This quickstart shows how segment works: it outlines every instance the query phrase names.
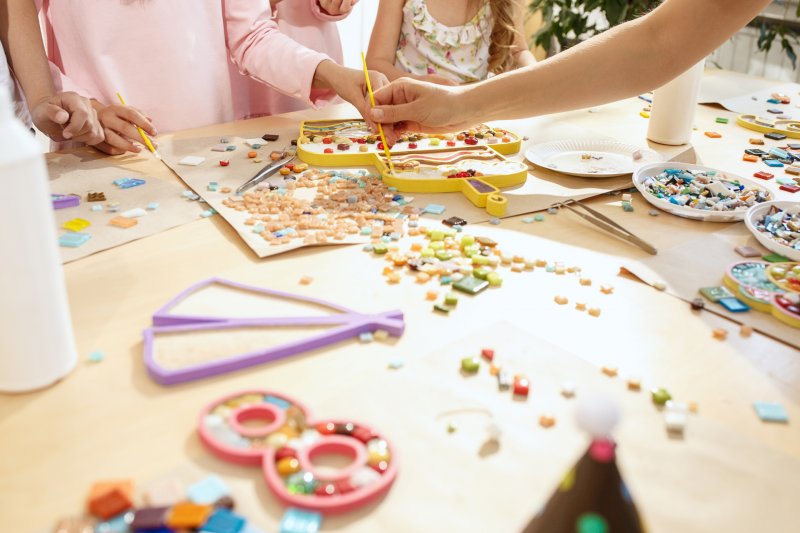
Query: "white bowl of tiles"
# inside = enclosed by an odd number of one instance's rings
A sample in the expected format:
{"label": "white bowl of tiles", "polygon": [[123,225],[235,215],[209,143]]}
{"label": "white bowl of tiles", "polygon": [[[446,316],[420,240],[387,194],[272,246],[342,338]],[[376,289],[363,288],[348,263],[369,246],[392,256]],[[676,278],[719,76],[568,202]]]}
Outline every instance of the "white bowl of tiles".
{"label": "white bowl of tiles", "polygon": [[647,165],[640,168],[633,174],[633,181],[634,185],[648,202],[660,209],[674,215],[695,220],[714,222],[739,222],[745,220],[748,207],[743,206],[737,210],[729,211],[722,211],[711,209],[706,210],[675,204],[666,199],[659,198],[649,193],[645,184],[649,178],[655,177],[663,173],[668,169],[687,170],[694,173],[707,172],[715,172],[716,176],[711,179],[735,181],[748,188],[756,188],[763,192],[768,200],[772,200],[772,195],[768,189],[755,181],[741,177],[732,173],[709,167],[684,163],[667,162]]}
{"label": "white bowl of tiles", "polygon": [[800,202],[792,201],[771,201],[758,204],[748,210],[745,219],[745,223],[747,227],[760,244],[772,252],[776,253],[793,261],[800,262],[800,251],[785,245],[779,243],[774,240],[763,235],[756,227],[756,223],[762,221],[765,215],[769,214],[773,206],[790,214],[795,214],[800,213]]}
{"label": "white bowl of tiles", "polygon": [[[557,141],[539,144],[528,149],[525,153],[525,157],[535,165],[568,175],[591,178],[606,178],[630,174],[643,165],[663,161],[662,156],[653,150],[623,143],[608,141],[573,140],[571,141]],[[636,152],[642,157],[633,158]]]}

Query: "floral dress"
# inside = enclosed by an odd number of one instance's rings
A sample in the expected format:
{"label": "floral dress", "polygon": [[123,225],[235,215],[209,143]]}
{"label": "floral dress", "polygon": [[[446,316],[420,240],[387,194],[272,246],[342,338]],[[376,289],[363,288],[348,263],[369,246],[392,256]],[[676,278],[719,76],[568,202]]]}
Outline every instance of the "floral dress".
{"label": "floral dress", "polygon": [[459,83],[468,83],[486,79],[488,75],[488,62],[493,22],[491,7],[487,0],[474,18],[465,25],[457,27],[448,27],[438,22],[428,13],[425,0],[409,0],[403,7],[403,20],[396,55],[395,67],[403,71],[419,75],[438,74],[449,78]]}

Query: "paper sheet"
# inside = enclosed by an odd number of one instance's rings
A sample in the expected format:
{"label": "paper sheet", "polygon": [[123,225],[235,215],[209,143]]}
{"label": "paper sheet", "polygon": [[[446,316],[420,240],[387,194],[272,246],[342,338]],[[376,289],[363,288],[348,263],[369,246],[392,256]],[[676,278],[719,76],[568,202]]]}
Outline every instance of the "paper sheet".
{"label": "paper sheet", "polygon": [[[246,154],[253,149],[243,144],[244,139],[261,137],[263,131],[226,136],[231,144],[237,146],[234,152],[216,152],[209,149],[220,142],[221,137],[213,137],[161,142],[159,152],[167,164],[191,187],[222,215],[237,231],[246,243],[262,258],[305,246],[300,239],[295,239],[291,244],[272,246],[252,232],[252,226],[244,226],[247,215],[220,205],[226,194],[208,192],[208,182],[215,181],[234,190],[248,180],[267,163],[271,151],[280,151],[299,135],[299,129],[269,130],[280,135],[279,141],[266,143],[255,152],[265,161],[257,165]],[[555,120],[547,116],[521,121],[507,121],[501,125],[529,140],[523,141],[520,152],[506,157],[511,160],[525,162],[529,167],[528,180],[524,184],[503,189],[502,193],[508,200],[507,216],[514,216],[546,209],[554,203],[568,198],[581,199],[632,186],[630,176],[600,179],[575,177],[536,167],[525,159],[524,152],[530,147],[541,143],[562,140],[614,140],[596,132]],[[412,206],[422,208],[430,204],[443,205],[448,209],[441,215],[425,214],[424,218],[437,221],[455,216],[465,219],[470,224],[485,222],[492,218],[484,208],[475,207],[462,193],[406,193],[414,198]],[[672,157],[662,154],[665,160],[695,163],[696,158],[693,148],[688,146],[679,155]],[[198,166],[180,165],[178,161],[188,156],[206,157],[206,161]],[[359,236],[349,236],[343,241],[330,241],[326,244],[364,243],[369,239]],[[231,163],[224,168],[217,163],[224,158]],[[377,174],[377,168],[370,166],[363,166],[370,173]],[[339,167],[322,167],[309,166],[309,168],[335,169]]]}
{"label": "paper sheet", "polygon": [[[296,130],[278,130],[280,137],[278,142],[264,142],[261,148],[255,150],[245,144],[244,139],[260,138],[263,133],[255,132],[228,136],[228,145],[237,147],[235,151],[223,152],[210,151],[211,147],[219,143],[220,137],[212,137],[166,142],[160,144],[159,151],[165,161],[176,174],[225,218],[254,252],[261,258],[308,246],[316,246],[336,244],[356,244],[368,242],[369,236],[357,235],[348,235],[342,240],[329,239],[327,243],[304,244],[302,239],[294,239],[288,244],[272,245],[253,231],[253,226],[245,225],[245,221],[250,218],[250,213],[237,211],[222,204],[223,200],[233,195],[237,189],[270,162],[270,152],[275,151],[282,151],[283,147],[290,148],[290,140],[296,138],[298,133]],[[316,188],[295,189],[295,197],[312,200],[316,193]],[[186,156],[204,157],[205,161],[197,166],[189,166],[178,163]],[[225,187],[232,188],[230,193],[208,191],[209,182],[217,182],[220,188]],[[246,154],[254,150],[263,161],[257,164]],[[283,176],[277,173],[267,181],[276,183],[283,180]],[[378,173],[374,167],[361,167],[369,173]],[[229,160],[229,166],[220,166],[219,160]],[[277,133],[274,129],[269,133]]]}
{"label": "paper sheet", "polygon": [[[726,268],[733,263],[748,260],[735,252],[734,248],[740,246],[752,246],[766,255],[772,253],[758,243],[743,222],[731,225],[712,234],[660,251],[657,255],[624,265],[626,269],[650,285],[660,280],[667,283],[667,292],[688,302],[701,296],[698,288],[723,285],[723,278]],[[736,313],[729,312],[722,305],[712,303],[704,299],[706,308],[739,323],[746,324],[778,340],[800,349],[800,330],[790,327],[769,314],[753,310]],[[761,258],[752,258],[755,262]]]}
{"label": "paper sheet", "polygon": [[[101,159],[91,158],[80,152],[75,152],[47,157],[51,193],[65,195],[72,194],[81,195],[80,206],[54,210],[59,236],[69,232],[61,225],[78,217],[92,224],[80,232],[93,236],[87,242],[78,247],[60,246],[62,262],[67,263],[116,246],[155,234],[198,219],[204,204],[187,200],[182,194],[185,189],[158,179],[116,166]],[[109,220],[133,208],[145,209],[147,215],[137,219],[137,225],[127,229],[110,225]],[[125,177],[144,179],[146,184],[123,190],[112,182]],[[104,192],[106,201],[88,202],[86,194],[90,192]],[[119,202],[119,212],[108,212],[108,202]],[[157,210],[146,209],[149,203],[159,203]],[[94,205],[103,206],[103,211],[91,211]]]}
{"label": "paper sheet", "polygon": [[[358,390],[358,399],[334,384],[324,405],[307,405],[314,414],[350,420],[354,401],[359,402],[359,420],[374,426],[391,440],[402,462],[397,479],[386,497],[356,511],[323,519],[323,530],[350,533],[406,533],[411,532],[508,533],[520,531],[549,497],[589,444],[586,435],[573,421],[576,399],[595,391],[612,397],[621,411],[621,422],[614,432],[621,474],[650,533],[706,533],[711,530],[732,533],[788,533],[796,530],[800,509],[796,504],[800,462],[706,417],[691,413],[683,438],[672,438],[666,433],[662,412],[652,403],[646,382],[639,392],[628,390],[623,377],[609,377],[584,360],[508,323],[499,321],[418,357],[410,355],[400,370],[386,370],[385,379],[366,380]],[[187,485],[214,473],[231,486],[237,511],[263,530],[275,532],[284,510],[265,485],[261,468],[233,465],[211,455],[194,433],[185,435],[187,454],[192,458],[163,476],[181,479]],[[500,392],[485,360],[476,376],[459,373],[460,360],[483,346],[494,348],[498,362],[513,373],[524,373],[532,382],[527,400],[514,399],[510,392]],[[493,420],[503,430],[498,444],[489,443],[486,425]],[[566,399],[558,392],[564,379],[576,383],[576,398]],[[546,429],[538,425],[538,417],[547,410],[556,417],[556,426]],[[477,411],[441,416],[447,411],[472,407]],[[446,429],[450,419],[458,422],[458,430],[450,434]],[[276,388],[281,392],[303,399],[301,392]],[[89,487],[64,486],[79,493]],[[369,402],[369,398],[385,398],[382,402]],[[142,485],[152,484],[147,480],[136,479]]]}
{"label": "paper sheet", "polygon": [[[506,217],[522,215],[548,209],[553,203],[573,199],[580,200],[613,191],[633,187],[631,175],[607,178],[583,178],[559,173],[553,170],[536,166],[525,158],[525,151],[536,144],[565,140],[615,140],[605,135],[546,117],[521,121],[503,122],[504,127],[512,131],[529,130],[519,134],[528,136],[529,140],[523,142],[519,153],[506,156],[507,159],[526,163],[529,169],[527,181],[523,184],[502,189],[501,194],[508,200]],[[492,217],[484,208],[477,207],[462,194],[450,193],[414,194],[415,205],[425,206],[430,203],[447,206],[447,211],[441,215],[423,215],[436,221],[453,216],[464,218],[470,224],[489,221]],[[696,163],[696,156],[692,146],[686,146],[684,151],[672,157],[659,151],[663,159],[669,161]]]}
{"label": "paper sheet", "polygon": [[[730,111],[741,114],[751,114],[773,120],[775,115],[767,112],[768,109],[780,109],[793,118],[800,120],[800,110],[796,106],[800,101],[800,84],[794,83],[785,83],[772,80],[765,80],[731,72],[720,72],[713,75],[703,77],[698,103],[718,103]],[[773,93],[790,95],[792,104],[772,104],[766,103]]]}

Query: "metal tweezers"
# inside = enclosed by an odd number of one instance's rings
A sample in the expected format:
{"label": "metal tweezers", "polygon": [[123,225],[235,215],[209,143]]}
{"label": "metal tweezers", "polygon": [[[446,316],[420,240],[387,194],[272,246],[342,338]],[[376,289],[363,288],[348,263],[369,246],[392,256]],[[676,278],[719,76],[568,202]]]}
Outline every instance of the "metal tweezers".
{"label": "metal tweezers", "polygon": [[267,165],[262,169],[252,178],[245,183],[236,190],[237,193],[241,193],[249,189],[273,175],[282,165],[287,164],[294,160],[297,156],[296,154],[289,161],[283,162],[283,160],[287,155],[286,146],[284,146],[280,157]]}
{"label": "metal tweezers", "polygon": [[[657,254],[657,248],[637,237],[627,230],[609,218],[584,204],[576,200],[570,200],[566,203],[557,202],[550,207],[564,207],[574,212],[589,222],[602,229],[632,244],[653,255]],[[571,207],[568,203],[572,203],[583,208],[590,213],[590,216]]]}

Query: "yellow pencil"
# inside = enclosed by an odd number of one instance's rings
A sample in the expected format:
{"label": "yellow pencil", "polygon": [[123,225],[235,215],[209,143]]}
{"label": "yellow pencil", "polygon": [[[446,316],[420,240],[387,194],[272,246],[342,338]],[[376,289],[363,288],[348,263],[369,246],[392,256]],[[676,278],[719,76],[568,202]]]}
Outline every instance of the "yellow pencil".
{"label": "yellow pencil", "polygon": [[[140,134],[148,147],[157,159],[161,159],[157,152],[152,145],[150,141],[143,131],[140,127],[135,125]],[[119,99],[123,105],[127,106],[120,93],[116,93]]]}
{"label": "yellow pencil", "polygon": [[[393,166],[388,148],[388,144],[386,143],[381,123],[377,123],[379,130],[380,137],[384,147],[385,154],[389,163],[390,171],[393,175],[394,171]],[[366,80],[367,86],[369,93],[371,101],[373,107],[375,106],[375,102],[370,82],[364,53],[362,51],[362,61],[364,69]]]}

